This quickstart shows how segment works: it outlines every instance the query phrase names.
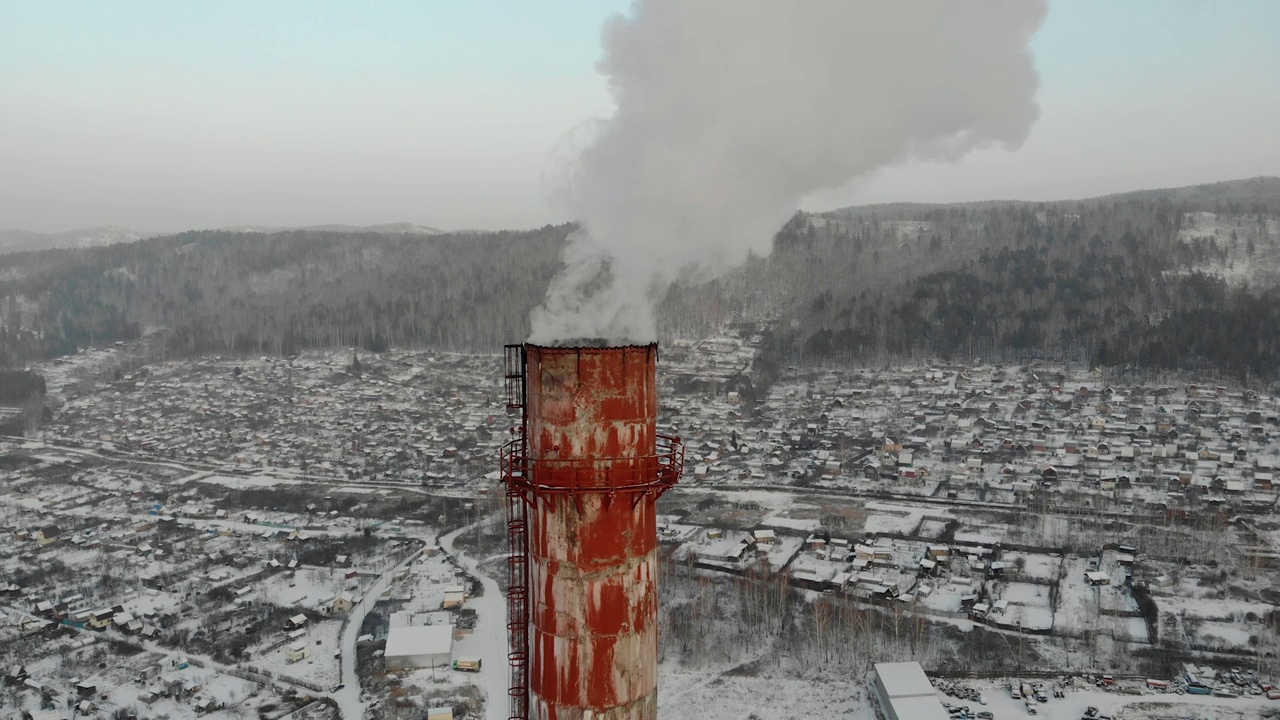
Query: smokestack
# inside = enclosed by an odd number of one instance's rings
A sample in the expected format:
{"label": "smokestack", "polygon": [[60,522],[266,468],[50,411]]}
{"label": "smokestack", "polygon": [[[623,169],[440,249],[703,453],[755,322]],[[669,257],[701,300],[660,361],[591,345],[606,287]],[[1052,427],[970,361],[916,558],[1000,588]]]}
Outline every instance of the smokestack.
{"label": "smokestack", "polygon": [[642,346],[586,347],[508,346],[509,405],[523,408],[522,430],[504,451],[503,470],[508,492],[508,525],[512,543],[509,601],[512,667],[512,717],[545,720],[637,720],[657,718],[657,567],[656,500],[680,479],[684,451],[678,439],[657,435],[656,343]]}

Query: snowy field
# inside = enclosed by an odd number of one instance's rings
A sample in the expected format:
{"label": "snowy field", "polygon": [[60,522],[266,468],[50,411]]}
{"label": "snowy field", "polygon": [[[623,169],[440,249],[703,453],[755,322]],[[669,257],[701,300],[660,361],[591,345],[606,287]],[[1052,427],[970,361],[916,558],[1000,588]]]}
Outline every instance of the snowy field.
{"label": "snowy field", "polygon": [[948,581],[931,588],[931,592],[927,596],[919,597],[917,601],[923,607],[934,610],[956,613],[963,611],[962,601],[964,597],[976,594],[976,589],[972,583],[966,583],[958,577],[955,581]]}
{"label": "snowy field", "polygon": [[1275,605],[1267,603],[1243,600],[1176,597],[1161,595],[1155,598],[1162,614],[1176,614],[1188,617],[1210,620],[1228,620],[1243,621],[1250,615],[1257,617],[1264,617],[1277,609]]}
{"label": "snowy field", "polygon": [[797,503],[786,509],[770,513],[763,521],[764,526],[798,531],[811,532],[817,530],[821,527],[821,510],[820,506]]}
{"label": "snowy field", "polygon": [[757,677],[672,672],[659,674],[659,716],[664,720],[807,720],[825,719],[871,720],[875,718],[866,683],[859,680],[804,679],[789,677]]}
{"label": "snowy field", "polygon": [[917,507],[878,502],[867,502],[866,509],[874,514],[866,519],[865,532],[869,534],[881,532],[901,534],[913,534],[927,516],[931,520],[944,522],[952,516],[949,512],[941,508],[925,507]]}
{"label": "snowy field", "polygon": [[1030,630],[1040,630],[1052,628],[1054,618],[1049,599],[1050,587],[1026,583],[1006,583],[1001,589],[1001,598],[1009,602],[1008,610],[994,619],[1001,624],[1018,626]]}
{"label": "snowy field", "polygon": [[[1026,553],[1014,551],[1005,551],[1000,559],[1011,567],[1019,574],[1029,578],[1050,581],[1056,579],[1061,565],[1061,556],[1036,553]],[[1021,571],[1016,569],[1021,565]]]}
{"label": "snowy field", "polygon": [[311,624],[307,629],[307,634],[302,640],[307,643],[311,651],[311,657],[295,662],[288,662],[288,649],[292,643],[287,643],[259,658],[255,658],[252,664],[277,674],[316,683],[326,688],[339,681],[340,673],[339,661],[333,655],[340,648],[339,639],[343,621],[336,619]]}

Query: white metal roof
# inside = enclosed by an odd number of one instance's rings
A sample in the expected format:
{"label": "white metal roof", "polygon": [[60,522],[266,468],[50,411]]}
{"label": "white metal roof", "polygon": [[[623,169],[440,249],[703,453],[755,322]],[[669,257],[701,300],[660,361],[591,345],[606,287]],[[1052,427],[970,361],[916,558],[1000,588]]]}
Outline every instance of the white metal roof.
{"label": "white metal roof", "polygon": [[900,720],[946,720],[949,716],[935,695],[927,697],[915,697],[889,698],[894,712]]}
{"label": "white metal roof", "polygon": [[398,657],[447,654],[451,653],[453,636],[453,628],[447,625],[432,626],[396,627],[390,629],[385,649],[385,658]]}
{"label": "white metal roof", "polygon": [[881,683],[889,697],[894,698],[917,696],[937,697],[931,682],[925,674],[920,664],[916,662],[899,662],[897,663],[879,663],[874,666]]}

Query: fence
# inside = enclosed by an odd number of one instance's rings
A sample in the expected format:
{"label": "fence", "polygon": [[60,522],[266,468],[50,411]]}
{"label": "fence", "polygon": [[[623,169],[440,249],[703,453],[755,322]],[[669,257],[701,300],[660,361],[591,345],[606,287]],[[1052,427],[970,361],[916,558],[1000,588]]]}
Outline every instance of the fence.
{"label": "fence", "polygon": [[[980,671],[958,670],[936,670],[927,671],[927,675],[935,678],[954,679],[1039,679],[1043,680],[1065,678],[1089,678],[1096,677],[1097,673],[1070,671],[1045,671],[1023,670],[1014,671],[1004,670]],[[1115,680],[1145,680],[1148,676],[1140,675],[1110,674]]]}
{"label": "fence", "polygon": [[316,683],[252,666],[232,667],[224,669],[226,673],[254,682],[269,685],[274,685],[278,682],[303,687],[318,693],[322,693],[326,691],[325,687]]}

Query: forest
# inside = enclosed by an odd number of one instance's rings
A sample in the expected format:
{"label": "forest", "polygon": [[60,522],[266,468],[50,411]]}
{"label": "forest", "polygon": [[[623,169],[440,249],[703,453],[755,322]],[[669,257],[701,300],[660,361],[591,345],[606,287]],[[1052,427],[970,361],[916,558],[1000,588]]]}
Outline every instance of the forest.
{"label": "forest", "polygon": [[[795,363],[888,362],[896,358],[987,359],[1073,358],[1111,367],[1212,371],[1247,382],[1275,380],[1280,363],[1280,177],[1051,203],[993,202],[950,205],[893,204],[798,214],[774,237],[774,250],[716,280],[675,286],[659,306],[660,332],[666,336],[698,336],[734,320],[767,321]],[[549,225],[535,230],[425,234],[311,230],[275,232],[198,231],[100,247],[0,254],[0,366],[14,367],[92,347],[156,334],[173,357],[205,353],[287,355],[309,347],[346,346],[378,351],[400,345],[487,352],[526,336],[528,311],[540,302],[571,225]]]}

